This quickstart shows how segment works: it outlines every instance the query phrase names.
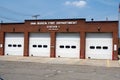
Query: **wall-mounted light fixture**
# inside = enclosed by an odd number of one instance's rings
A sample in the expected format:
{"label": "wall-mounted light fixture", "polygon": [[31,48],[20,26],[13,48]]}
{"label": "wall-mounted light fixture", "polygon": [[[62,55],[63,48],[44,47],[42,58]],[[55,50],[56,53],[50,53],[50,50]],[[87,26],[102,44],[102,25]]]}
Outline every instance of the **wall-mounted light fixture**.
{"label": "wall-mounted light fixture", "polygon": [[15,28],[13,28],[13,32],[15,32]]}
{"label": "wall-mounted light fixture", "polygon": [[39,27],[38,31],[40,32],[41,30]]}
{"label": "wall-mounted light fixture", "polygon": [[66,31],[69,32],[69,27],[68,28],[67,26]]}
{"label": "wall-mounted light fixture", "polygon": [[100,33],[101,28],[102,27],[97,27],[97,28]]}

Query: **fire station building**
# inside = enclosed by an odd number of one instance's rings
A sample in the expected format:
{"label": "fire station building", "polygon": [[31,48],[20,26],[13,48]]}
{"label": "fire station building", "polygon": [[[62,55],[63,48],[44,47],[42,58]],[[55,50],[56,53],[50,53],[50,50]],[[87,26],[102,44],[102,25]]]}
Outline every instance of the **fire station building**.
{"label": "fire station building", "polygon": [[69,58],[89,59],[104,59],[117,60],[118,58],[118,21],[87,21],[83,18],[84,19],[79,18],[81,19],[50,19],[30,20],[26,20],[22,23],[1,23],[0,26],[0,55],[3,56],[39,56],[43,57],[60,58],[60,57]]}

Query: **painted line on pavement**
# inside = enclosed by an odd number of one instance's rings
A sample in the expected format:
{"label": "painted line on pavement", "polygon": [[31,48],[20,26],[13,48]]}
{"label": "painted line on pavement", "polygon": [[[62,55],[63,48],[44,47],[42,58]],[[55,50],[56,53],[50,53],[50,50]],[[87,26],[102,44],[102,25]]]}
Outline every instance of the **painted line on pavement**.
{"label": "painted line on pavement", "polygon": [[108,59],[106,62],[106,66],[109,67],[110,67],[110,61]]}

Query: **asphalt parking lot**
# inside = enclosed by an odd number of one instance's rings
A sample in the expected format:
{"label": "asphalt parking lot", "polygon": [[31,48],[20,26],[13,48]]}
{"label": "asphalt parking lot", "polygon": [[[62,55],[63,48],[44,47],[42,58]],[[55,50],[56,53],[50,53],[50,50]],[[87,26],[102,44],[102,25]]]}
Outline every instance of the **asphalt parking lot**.
{"label": "asphalt parking lot", "polygon": [[0,59],[0,80],[119,80],[120,78],[120,61],[104,60],[87,60],[73,59],[61,58],[57,59],[53,58],[49,58],[31,57],[23,57],[5,56],[1,56]]}
{"label": "asphalt parking lot", "polygon": [[8,61],[0,61],[0,75],[1,79],[6,80],[119,80],[120,78],[120,68],[118,67],[105,67],[91,66],[77,65],[73,65],[57,64],[52,64],[40,63],[28,62],[24,62]]}
{"label": "asphalt parking lot", "polygon": [[67,58],[53,58],[39,57],[27,57],[13,56],[0,56],[0,61],[11,61],[26,62],[33,62],[38,63],[53,64],[62,64],[75,65],[79,65],[94,66],[98,66],[101,67],[99,66],[104,67],[120,67],[120,60],[100,60],[86,59],[81,59]]}

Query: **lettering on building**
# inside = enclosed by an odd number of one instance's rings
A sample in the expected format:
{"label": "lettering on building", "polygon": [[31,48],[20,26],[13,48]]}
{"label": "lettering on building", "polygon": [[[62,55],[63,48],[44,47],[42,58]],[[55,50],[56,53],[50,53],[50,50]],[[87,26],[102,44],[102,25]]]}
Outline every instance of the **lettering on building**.
{"label": "lettering on building", "polygon": [[55,21],[57,22],[53,21],[48,22],[42,21],[40,22],[38,21],[34,22],[30,22],[30,25],[65,25],[70,24],[68,25],[73,25],[77,24],[77,21]]}
{"label": "lettering on building", "polygon": [[50,30],[59,30],[60,26],[47,26],[47,29]]}

